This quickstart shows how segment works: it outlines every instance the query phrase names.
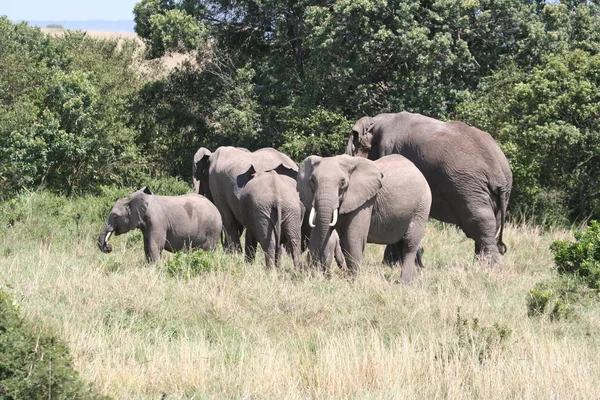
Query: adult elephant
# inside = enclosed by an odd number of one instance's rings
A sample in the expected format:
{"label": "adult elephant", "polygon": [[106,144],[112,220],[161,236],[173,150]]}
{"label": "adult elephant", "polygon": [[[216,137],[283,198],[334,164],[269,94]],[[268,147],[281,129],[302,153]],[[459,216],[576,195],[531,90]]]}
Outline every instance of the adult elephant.
{"label": "adult elephant", "polygon": [[301,200],[306,208],[310,210],[309,219],[312,228],[309,245],[311,259],[322,265],[326,263],[327,249],[333,231],[337,231],[347,266],[351,273],[355,273],[362,260],[362,256],[366,243],[391,244],[401,249],[402,278],[406,283],[416,276],[415,262],[431,205],[431,195],[429,187],[421,172],[409,160],[399,155],[391,155],[375,161],[343,155],[334,157],[323,158],[316,156],[311,156],[305,159],[299,169],[297,185]]}
{"label": "adult elephant", "polygon": [[241,251],[240,237],[244,228],[239,198],[235,195],[238,190],[237,177],[253,166],[256,172],[261,172],[274,169],[281,165],[293,171],[298,171],[297,165],[286,155],[272,148],[264,148],[251,152],[243,148],[225,146],[219,148],[213,153],[202,147],[197,153],[198,157],[195,163],[195,178],[198,183],[198,193],[204,195],[214,203],[222,217],[225,234],[224,248],[228,251]]}
{"label": "adult elephant", "polygon": [[[380,114],[374,117],[362,117],[354,126],[347,145],[347,154],[376,160],[390,154],[401,154],[413,162],[426,178],[432,193],[431,217],[441,221],[458,225],[468,237],[475,241],[475,253],[491,264],[502,265],[502,256],[507,250],[502,238],[506,212],[512,186],[512,173],[505,156],[492,137],[488,133],[458,121],[444,122],[418,114],[401,112],[396,114]],[[386,258],[394,252],[386,249]]]}

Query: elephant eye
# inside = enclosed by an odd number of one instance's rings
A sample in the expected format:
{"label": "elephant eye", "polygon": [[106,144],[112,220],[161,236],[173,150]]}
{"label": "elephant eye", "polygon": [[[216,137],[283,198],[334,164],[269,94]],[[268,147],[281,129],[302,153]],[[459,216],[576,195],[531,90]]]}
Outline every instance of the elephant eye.
{"label": "elephant eye", "polygon": [[348,183],[346,179],[342,179],[340,182],[339,187],[342,189],[346,188],[348,185]]}

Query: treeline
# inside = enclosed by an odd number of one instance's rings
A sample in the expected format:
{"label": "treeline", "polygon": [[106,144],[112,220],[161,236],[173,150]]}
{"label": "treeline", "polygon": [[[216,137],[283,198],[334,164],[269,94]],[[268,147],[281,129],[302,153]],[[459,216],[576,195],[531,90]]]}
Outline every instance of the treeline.
{"label": "treeline", "polygon": [[[515,183],[511,204],[512,216],[522,213],[546,222],[563,222],[590,217],[600,218],[600,105],[600,1],[465,0],[399,1],[365,0],[294,1],[270,0],[257,1],[141,0],[135,7],[136,31],[145,43],[145,54],[135,42],[97,40],[78,33],[49,38],[37,29],[0,20],[0,71],[0,102],[0,186],[6,197],[22,186],[31,190],[43,186],[68,193],[92,191],[100,185],[113,183],[139,185],[146,175],[174,175],[189,179],[192,155],[199,146],[237,145],[252,148],[274,146],[300,161],[308,154],[332,155],[342,153],[351,126],[359,117],[385,112],[414,111],[444,120],[461,119],[491,133],[504,149],[513,170]],[[171,52],[192,53],[193,60],[163,75],[140,58],[156,58]]]}

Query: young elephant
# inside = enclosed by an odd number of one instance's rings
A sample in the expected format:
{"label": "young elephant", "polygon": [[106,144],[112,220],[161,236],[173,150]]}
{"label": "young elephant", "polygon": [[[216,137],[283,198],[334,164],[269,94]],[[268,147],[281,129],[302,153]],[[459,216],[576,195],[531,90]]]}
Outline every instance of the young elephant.
{"label": "young elephant", "polygon": [[341,245],[350,272],[355,273],[362,260],[362,256],[366,243],[392,244],[400,248],[402,267],[402,280],[407,282],[413,279],[416,273],[415,263],[429,213],[431,204],[431,192],[423,174],[407,159],[399,155],[386,156],[374,162],[367,159],[342,155],[342,156],[323,158],[316,156],[311,156],[305,159],[299,169],[297,187],[304,206],[311,209],[308,220],[312,228],[309,247],[314,248],[318,263],[325,264],[327,244],[334,228],[339,233]]}
{"label": "young elephant", "polygon": [[301,226],[304,210],[296,190],[296,171],[281,164],[276,169],[257,173],[253,165],[244,173],[237,177],[237,194],[240,204],[242,222],[246,229],[245,254],[246,260],[250,262],[254,259],[257,242],[260,244],[265,254],[265,260],[267,267],[280,265],[281,247],[283,243],[290,253],[296,268],[300,263],[300,256]]}
{"label": "young elephant", "polygon": [[219,240],[222,227],[221,217],[216,207],[204,196],[193,194],[178,196],[164,196],[152,195],[154,194],[146,187],[125,198],[118,200],[112,209],[98,239],[98,246],[102,252],[107,253],[112,252],[112,246],[107,243],[112,233],[119,235],[138,228],[142,231],[144,238],[144,249],[148,263],[159,259],[163,249],[173,252],[190,248],[199,248],[205,250],[214,250]]}

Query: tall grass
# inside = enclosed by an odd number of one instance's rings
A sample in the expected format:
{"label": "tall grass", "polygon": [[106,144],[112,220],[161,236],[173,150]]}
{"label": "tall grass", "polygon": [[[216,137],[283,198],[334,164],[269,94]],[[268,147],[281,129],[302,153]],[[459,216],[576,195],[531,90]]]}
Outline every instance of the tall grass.
{"label": "tall grass", "polygon": [[81,377],[114,398],[159,398],[165,393],[168,399],[215,398],[367,398],[490,398],[495,399],[600,398],[600,307],[582,308],[570,319],[555,321],[527,317],[527,292],[539,281],[553,275],[550,242],[571,237],[569,230],[542,230],[525,224],[508,226],[505,235],[509,249],[503,268],[491,269],[473,262],[473,244],[454,228],[430,221],[424,241],[426,267],[412,285],[401,285],[399,271],[380,265],[384,247],[368,245],[362,270],[354,281],[337,272],[330,278],[295,270],[287,257],[280,270],[266,270],[260,255],[254,264],[245,264],[242,257],[216,252],[214,269],[191,277],[174,277],[166,271],[167,252],[156,265],[146,265],[139,235],[113,237],[113,254],[101,254],[95,241],[113,201],[122,194],[112,193],[103,198],[84,198],[70,201],[46,194],[27,195],[2,207],[0,218],[0,281],[18,300],[26,318],[49,327],[68,343]]}

